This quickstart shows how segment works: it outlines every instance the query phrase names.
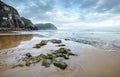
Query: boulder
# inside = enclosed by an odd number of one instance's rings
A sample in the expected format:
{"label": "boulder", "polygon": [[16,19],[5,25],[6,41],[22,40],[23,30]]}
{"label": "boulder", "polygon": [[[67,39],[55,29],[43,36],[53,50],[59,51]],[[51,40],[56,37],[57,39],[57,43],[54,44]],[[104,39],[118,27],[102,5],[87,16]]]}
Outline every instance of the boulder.
{"label": "boulder", "polygon": [[68,65],[64,62],[56,61],[52,64],[55,64],[53,65],[63,70],[65,70],[67,67]]}

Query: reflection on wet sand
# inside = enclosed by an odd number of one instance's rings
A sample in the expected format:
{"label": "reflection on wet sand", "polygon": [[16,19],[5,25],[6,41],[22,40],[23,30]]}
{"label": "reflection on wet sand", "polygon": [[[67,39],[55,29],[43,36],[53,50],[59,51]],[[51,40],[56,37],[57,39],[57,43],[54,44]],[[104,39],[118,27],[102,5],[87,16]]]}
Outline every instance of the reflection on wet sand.
{"label": "reflection on wet sand", "polygon": [[0,38],[0,49],[5,49],[15,47],[17,46],[23,41],[31,40],[33,37],[33,35],[29,35],[31,34],[27,35],[1,35]]}

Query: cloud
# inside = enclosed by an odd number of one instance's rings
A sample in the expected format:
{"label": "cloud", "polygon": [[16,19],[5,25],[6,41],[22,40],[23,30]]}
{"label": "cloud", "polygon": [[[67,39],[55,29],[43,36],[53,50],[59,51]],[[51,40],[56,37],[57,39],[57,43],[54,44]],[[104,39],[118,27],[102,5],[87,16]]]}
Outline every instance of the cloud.
{"label": "cloud", "polygon": [[47,22],[51,22],[59,26],[60,27],[70,26],[76,27],[87,26],[95,27],[112,26],[119,26],[120,18],[120,1],[118,0],[5,0],[3,1],[15,7],[19,11],[20,15],[30,19],[34,22],[32,23]]}
{"label": "cloud", "polygon": [[42,20],[40,19],[45,20],[47,19],[48,21],[49,18],[46,14],[47,12],[52,11],[52,10],[54,6],[54,2],[50,2],[50,0],[11,0],[7,1],[9,0],[5,0],[3,1],[11,5],[13,5],[17,10],[18,8],[18,10],[21,15],[22,16],[33,19],[38,20],[36,19]]}
{"label": "cloud", "polygon": [[120,12],[119,9],[120,11],[120,1],[118,0],[99,0],[98,4],[97,2],[96,10],[100,12],[107,12],[107,11],[112,13],[112,12],[116,13],[114,12]]}

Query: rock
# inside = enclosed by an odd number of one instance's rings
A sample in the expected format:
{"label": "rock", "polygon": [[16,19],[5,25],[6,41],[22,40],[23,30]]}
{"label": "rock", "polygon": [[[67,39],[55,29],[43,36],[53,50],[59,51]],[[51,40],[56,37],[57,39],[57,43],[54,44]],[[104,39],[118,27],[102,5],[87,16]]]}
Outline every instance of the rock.
{"label": "rock", "polygon": [[67,41],[71,39],[69,39],[65,38],[67,39],[63,39]]}
{"label": "rock", "polygon": [[[39,43],[34,46],[33,48],[40,48],[48,43],[49,41],[55,44],[58,44],[63,42],[61,40],[53,39],[51,40],[43,40]],[[66,46],[62,44],[60,45],[58,46]]]}
{"label": "rock", "polygon": [[75,54],[73,54],[70,49],[62,48],[59,49],[54,52],[55,53],[56,52],[58,54],[55,54],[59,57],[63,57],[65,59],[69,59],[69,57],[70,55],[75,56],[77,55]]}
{"label": "rock", "polygon": [[66,53],[64,54],[70,53],[70,49],[62,48],[59,49],[54,52],[61,53]]}
{"label": "rock", "polygon": [[20,67],[23,67],[25,65],[21,63],[17,65]]}
{"label": "rock", "polygon": [[56,45],[59,47],[64,46],[67,46],[65,44]]}
{"label": "rock", "polygon": [[46,45],[48,41],[47,40],[43,40],[38,44],[37,44],[32,48],[40,48],[45,45]]}
{"label": "rock", "polygon": [[40,44],[36,44],[33,48],[40,48],[42,46]]}
{"label": "rock", "polygon": [[43,59],[42,66],[49,67],[50,67],[50,63],[46,60],[48,59]]}
{"label": "rock", "polygon": [[43,58],[38,56],[34,58],[33,57],[32,63],[35,63],[33,64],[40,62],[42,59]]}
{"label": "rock", "polygon": [[64,59],[69,59],[69,55],[67,54],[63,54]]}
{"label": "rock", "polygon": [[34,64],[40,62],[42,60],[40,56],[40,58],[38,57],[25,57],[23,61],[25,61],[25,65],[27,66],[31,66],[29,65]]}
{"label": "rock", "polygon": [[55,64],[53,65],[63,70],[65,70],[66,69],[68,65],[64,62],[55,61],[53,64]]}
{"label": "rock", "polygon": [[28,57],[32,57],[33,56],[29,53],[24,54]]}
{"label": "rock", "polygon": [[54,54],[47,54],[47,58],[49,59],[53,59],[54,58]]}
{"label": "rock", "polygon": [[29,66],[32,64],[29,62],[30,61],[26,62],[26,64],[24,65]]}
{"label": "rock", "polygon": [[[32,64],[37,63],[41,61],[42,61],[42,66],[49,67],[50,67],[51,64],[55,64],[53,65],[63,70],[65,70],[66,69],[68,65],[64,62],[58,60],[62,58],[63,59],[69,59],[70,54],[71,55],[76,55],[72,53],[70,49],[62,48],[59,49],[53,52],[46,55],[45,54],[41,54],[37,56],[33,56],[29,53],[24,54],[27,56],[21,61],[23,62],[21,62],[17,65],[13,67],[15,67],[20,66],[18,67],[29,66]],[[44,46],[45,45],[44,42],[45,41],[41,41],[41,44],[42,42]]]}
{"label": "rock", "polygon": [[73,56],[77,56],[77,54],[72,53],[68,53],[68,54]]}
{"label": "rock", "polygon": [[50,41],[53,43],[55,43],[58,44],[63,42],[61,40],[53,39]]}
{"label": "rock", "polygon": [[5,3],[0,0],[0,31],[5,31],[20,30],[37,30],[35,26],[33,26],[32,22],[30,20],[23,17],[20,17],[20,16],[17,10],[13,7]]}
{"label": "rock", "polygon": [[46,40],[42,40],[40,43],[40,45],[46,45],[48,41]]}
{"label": "rock", "polygon": [[47,59],[47,56],[43,54],[40,54],[39,57],[41,57],[43,59]]}

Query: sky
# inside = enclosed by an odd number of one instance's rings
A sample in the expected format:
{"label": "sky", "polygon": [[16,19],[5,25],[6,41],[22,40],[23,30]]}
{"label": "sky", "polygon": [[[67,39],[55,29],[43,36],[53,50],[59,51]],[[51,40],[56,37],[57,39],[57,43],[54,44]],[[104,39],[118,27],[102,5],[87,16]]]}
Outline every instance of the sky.
{"label": "sky", "polygon": [[39,23],[52,23],[56,25],[58,27],[62,29],[63,28],[97,28],[112,27],[120,28],[120,0],[2,0],[6,3],[16,8],[19,12],[21,16],[21,17],[25,17],[31,20],[34,24]]}

